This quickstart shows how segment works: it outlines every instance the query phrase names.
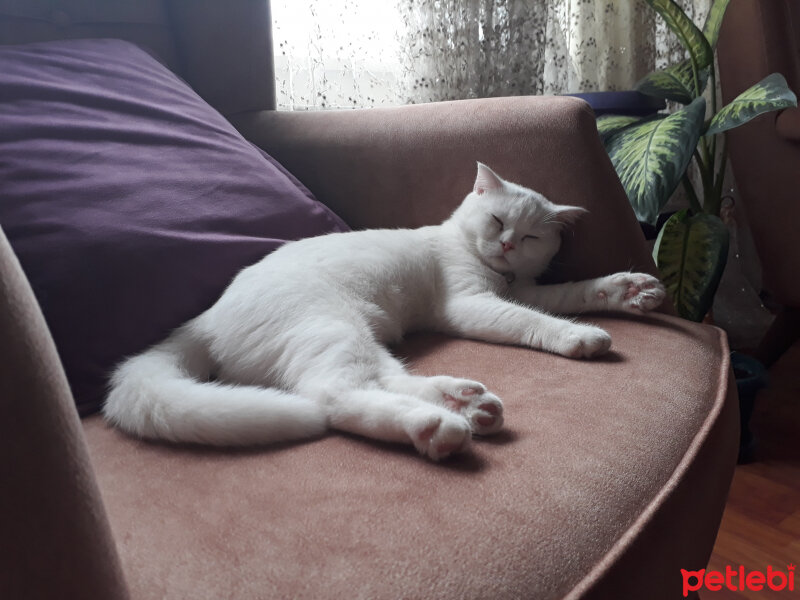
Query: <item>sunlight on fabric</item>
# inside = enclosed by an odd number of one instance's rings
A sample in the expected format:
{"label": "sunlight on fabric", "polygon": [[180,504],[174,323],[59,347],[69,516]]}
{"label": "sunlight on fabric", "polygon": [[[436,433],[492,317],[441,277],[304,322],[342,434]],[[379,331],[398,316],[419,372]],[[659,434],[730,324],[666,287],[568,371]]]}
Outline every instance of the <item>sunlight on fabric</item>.
{"label": "sunlight on fabric", "polygon": [[291,110],[342,108],[402,103],[404,99],[399,98],[397,82],[402,72],[400,53],[404,28],[396,0],[272,0],[273,28],[278,107]]}

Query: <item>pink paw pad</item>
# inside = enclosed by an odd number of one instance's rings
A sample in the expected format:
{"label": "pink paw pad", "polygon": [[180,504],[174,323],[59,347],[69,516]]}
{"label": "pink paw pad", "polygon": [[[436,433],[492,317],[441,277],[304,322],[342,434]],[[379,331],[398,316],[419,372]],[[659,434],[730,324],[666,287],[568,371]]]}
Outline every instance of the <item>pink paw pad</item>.
{"label": "pink paw pad", "polygon": [[478,407],[479,409],[484,411],[496,417],[500,412],[500,408],[494,404],[490,404],[486,403],[488,404],[483,404]]}
{"label": "pink paw pad", "polygon": [[[459,399],[449,394],[443,394],[446,406],[451,409],[455,410],[459,410],[469,405],[469,400],[465,400]],[[462,395],[469,395],[471,394],[466,394],[462,391]]]}
{"label": "pink paw pad", "polygon": [[430,426],[426,428],[419,432],[418,437],[420,441],[426,441],[430,440],[436,431],[439,427],[439,423]]}
{"label": "pink paw pad", "polygon": [[607,299],[607,293],[604,291],[599,291],[597,294],[597,298],[603,300]]}
{"label": "pink paw pad", "polygon": [[436,447],[436,451],[439,456],[446,456],[450,454],[455,452],[460,449],[461,445],[452,443],[448,444],[441,444]]}
{"label": "pink paw pad", "polygon": [[497,416],[500,412],[500,408],[493,404],[483,404],[479,405],[478,409],[484,412],[488,413],[492,416],[483,416],[483,415],[476,417],[477,423],[483,426],[490,426],[494,424]]}

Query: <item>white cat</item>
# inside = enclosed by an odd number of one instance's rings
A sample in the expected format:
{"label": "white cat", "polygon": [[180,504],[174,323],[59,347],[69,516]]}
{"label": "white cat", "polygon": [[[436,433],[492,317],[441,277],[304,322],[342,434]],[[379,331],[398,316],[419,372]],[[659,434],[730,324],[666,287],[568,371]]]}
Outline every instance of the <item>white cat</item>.
{"label": "white cat", "polygon": [[411,230],[372,230],[332,234],[289,243],[239,273],[215,305],[149,350],[122,363],[114,374],[104,413],[113,424],[133,434],[149,438],[220,445],[258,444],[318,436],[330,427],[381,440],[409,443],[434,460],[466,450],[473,434],[495,434],[503,425],[503,403],[481,383],[447,376],[425,377],[413,375],[385,348],[413,330],[430,330],[497,343],[522,345],[576,358],[597,356],[609,350],[611,338],[604,330],[547,314],[605,310],[647,311],[659,306],[665,294],[663,286],[651,275],[624,272],[588,281],[541,286],[535,283],[559,248],[562,227],[586,212],[580,208],[556,205],[534,191],[506,181],[480,163],[473,190],[444,224]]}

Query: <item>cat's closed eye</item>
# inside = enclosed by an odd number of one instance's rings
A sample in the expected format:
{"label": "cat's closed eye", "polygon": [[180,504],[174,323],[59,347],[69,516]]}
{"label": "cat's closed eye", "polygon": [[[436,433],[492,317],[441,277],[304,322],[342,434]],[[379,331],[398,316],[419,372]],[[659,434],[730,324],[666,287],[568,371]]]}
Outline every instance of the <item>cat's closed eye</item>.
{"label": "cat's closed eye", "polygon": [[523,240],[528,239],[538,240],[539,238],[539,236],[529,234],[522,237]]}
{"label": "cat's closed eye", "polygon": [[499,224],[501,232],[504,228],[504,224],[503,221],[493,214],[491,214],[492,218]]}

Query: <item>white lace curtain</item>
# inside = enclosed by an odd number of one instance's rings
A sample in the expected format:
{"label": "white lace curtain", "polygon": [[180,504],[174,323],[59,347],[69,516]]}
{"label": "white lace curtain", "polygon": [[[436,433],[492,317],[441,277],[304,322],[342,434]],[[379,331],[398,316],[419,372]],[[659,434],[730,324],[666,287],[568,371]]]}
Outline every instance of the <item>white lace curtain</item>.
{"label": "white lace curtain", "polygon": [[[630,89],[645,73],[680,60],[685,56],[679,43],[643,0],[272,0],[278,104],[284,110],[361,107],[480,97]],[[712,0],[677,0],[697,23],[702,23]]]}

